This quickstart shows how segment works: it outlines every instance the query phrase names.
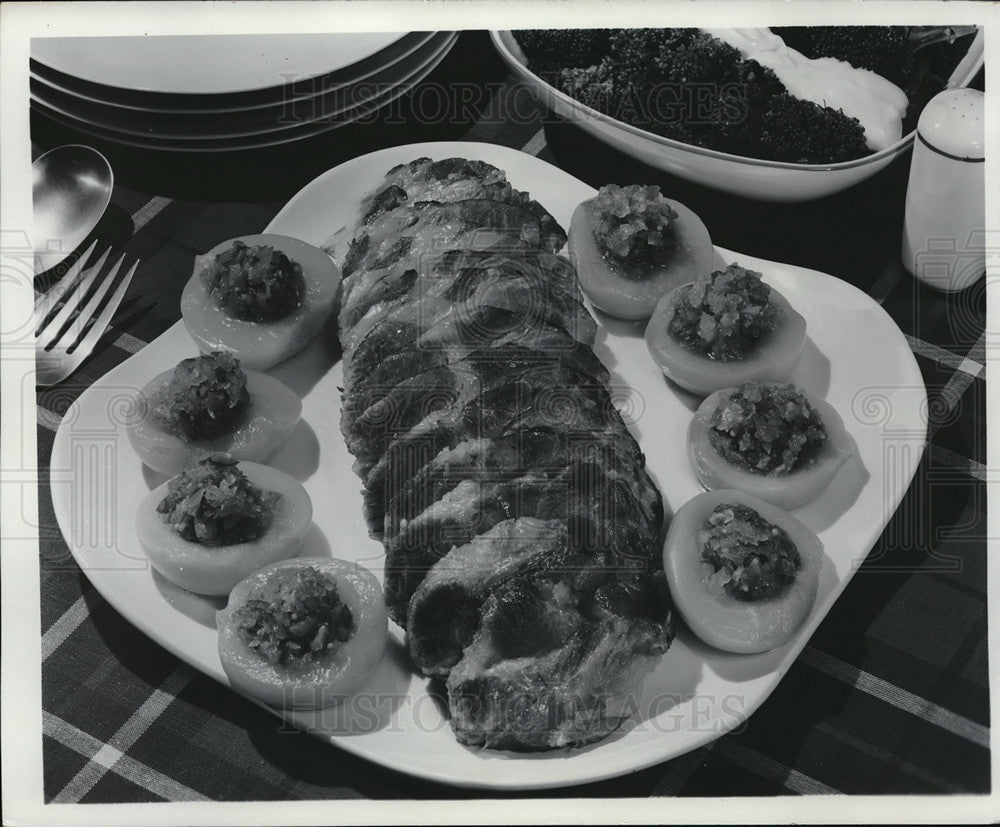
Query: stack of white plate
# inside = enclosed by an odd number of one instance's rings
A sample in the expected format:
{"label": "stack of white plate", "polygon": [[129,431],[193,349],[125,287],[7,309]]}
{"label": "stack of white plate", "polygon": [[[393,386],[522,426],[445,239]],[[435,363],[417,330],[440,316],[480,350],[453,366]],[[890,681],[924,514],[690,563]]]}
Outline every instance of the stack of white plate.
{"label": "stack of white plate", "polygon": [[141,148],[188,152],[211,152],[261,148],[301,140],[370,116],[421,82],[443,59],[459,36],[454,32],[413,32],[288,35],[246,35],[32,39],[30,90],[33,110],[56,122],[99,139]]}

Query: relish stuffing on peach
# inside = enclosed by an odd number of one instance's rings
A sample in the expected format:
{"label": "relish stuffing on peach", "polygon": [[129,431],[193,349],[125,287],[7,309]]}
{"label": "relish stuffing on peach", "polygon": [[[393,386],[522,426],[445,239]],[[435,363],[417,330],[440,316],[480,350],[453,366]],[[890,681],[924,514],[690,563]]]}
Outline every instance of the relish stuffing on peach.
{"label": "relish stuffing on peach", "polygon": [[672,288],[693,281],[700,275],[710,271],[714,260],[714,250],[708,231],[696,215],[679,202],[665,198],[656,186],[631,185],[626,187],[606,185],[595,198],[580,203],[573,215],[569,232],[568,249],[576,264],[582,290],[596,307],[616,317],[632,320],[648,319],[662,296]]}
{"label": "relish stuffing on peach", "polygon": [[279,381],[258,371],[244,370],[237,359],[227,352],[213,352],[181,361],[176,367],[155,376],[141,391],[136,401],[137,418],[126,426],[129,440],[142,462],[157,471],[176,475],[190,461],[214,452],[226,452],[239,460],[264,461],[288,438],[296,426],[301,412],[301,400]]}
{"label": "relish stuffing on peach", "polygon": [[181,299],[182,316],[189,333],[203,352],[221,350],[232,352],[248,367],[265,370],[297,353],[315,337],[332,311],[340,281],[338,269],[326,253],[298,239],[274,234],[262,234],[243,237],[224,242],[196,260],[194,273],[185,287]]}
{"label": "relish stuffing on peach", "polygon": [[354,631],[354,619],[349,608],[340,598],[335,579],[322,574],[312,566],[298,569],[286,579],[275,578],[266,582],[259,595],[249,599],[233,611],[232,618],[241,641],[251,650],[272,665],[302,665],[316,661],[348,640]]}
{"label": "relish stuffing on peach", "polygon": [[761,279],[761,275],[732,263],[723,270],[701,276],[690,285],[679,289],[673,315],[669,322],[669,333],[690,348],[720,361],[741,360],[760,338],[776,328],[781,320],[781,313],[770,300],[771,289]]}
{"label": "relish stuffing on peach", "polygon": [[225,673],[234,687],[271,705],[292,708],[321,708],[339,702],[362,684],[380,662],[387,640],[387,617],[381,585],[371,572],[355,564],[333,558],[298,558],[271,564],[248,576],[233,589],[226,608],[217,612],[220,656]]}
{"label": "relish stuffing on peach", "polygon": [[853,453],[853,445],[837,412],[827,403],[791,385],[775,385],[747,382],[739,386],[712,393],[700,406],[689,428],[688,439],[689,458],[700,481],[707,489],[733,488],[749,492],[784,508],[793,508],[815,499],[829,484],[839,469]]}
{"label": "relish stuffing on peach", "polygon": [[713,569],[707,581],[708,590],[729,595],[743,601],[755,601],[775,596],[784,590],[794,579],[800,564],[799,552],[786,531],[764,520],[758,512],[747,506],[738,504],[724,504],[716,507],[705,523],[699,536],[702,546],[701,559]]}
{"label": "relish stuffing on peach", "polygon": [[200,280],[210,295],[227,314],[234,318],[246,321],[273,321],[286,317],[299,305],[305,287],[301,264],[290,260],[282,251],[266,245],[249,246],[237,239],[230,248],[217,254],[200,275]]}
{"label": "relish stuffing on peach", "polygon": [[822,562],[822,544],[810,529],[783,510],[741,491],[722,490],[700,494],[681,507],[670,524],[664,548],[664,565],[675,606],[691,630],[705,642],[720,649],[741,653],[764,652],[786,643],[809,614],[815,599]]}
{"label": "relish stuffing on peach", "polygon": [[829,438],[821,417],[802,392],[792,385],[776,386],[746,383],[723,400],[713,413],[709,435],[712,446],[718,454],[735,466],[751,472],[781,476],[810,463],[826,444]]}
{"label": "relish stuffing on peach", "polygon": [[312,521],[312,504],[300,482],[276,469],[250,462],[238,463],[226,454],[213,454],[184,468],[180,474],[149,493],[141,503],[136,516],[136,536],[155,569],[176,585],[198,594],[227,595],[235,584],[260,567],[296,554],[303,544]]}
{"label": "relish stuffing on peach", "polygon": [[234,429],[244,417],[250,402],[247,386],[247,375],[239,363],[230,353],[214,352],[202,356],[182,360],[173,370],[167,379],[150,398],[150,415],[157,424],[187,440],[205,439],[218,436]]}
{"label": "relish stuffing on peach", "polygon": [[691,284],[673,289],[660,300],[646,329],[646,341],[651,354],[666,376],[691,392],[705,394],[750,380],[779,381],[789,374],[801,355],[805,342],[805,321],[778,292],[762,281],[761,274],[732,263],[727,268],[700,276]]}
{"label": "relish stuffing on peach", "polygon": [[251,483],[232,458],[223,454],[214,454],[188,467],[167,483],[167,494],[156,507],[156,511],[183,539],[206,546],[224,545],[256,540],[264,533],[272,518],[275,505],[280,501],[282,495],[273,491],[262,490]]}

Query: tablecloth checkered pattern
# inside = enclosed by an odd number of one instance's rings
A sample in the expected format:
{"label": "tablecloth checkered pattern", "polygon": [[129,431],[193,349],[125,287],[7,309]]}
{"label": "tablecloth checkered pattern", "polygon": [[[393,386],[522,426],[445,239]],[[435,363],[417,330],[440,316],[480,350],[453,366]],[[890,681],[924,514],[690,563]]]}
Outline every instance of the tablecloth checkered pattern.
{"label": "tablecloth checkered pattern", "polygon": [[[929,442],[916,478],[885,534],[772,696],[740,729],[680,758],[606,783],[529,794],[545,796],[718,796],[832,793],[986,793],[990,785],[986,570],[985,363],[985,289],[983,283],[952,297],[923,288],[902,270],[898,256],[908,157],[849,192],[804,205],[768,205],[727,196],[646,168],[546,113],[498,62],[484,33],[468,32],[431,78],[445,104],[409,95],[374,123],[335,131],[311,144],[247,159],[206,161],[189,156],[159,160],[106,147],[119,174],[110,210],[95,234],[143,260],[112,331],[93,357],[65,384],[37,392],[44,741],[44,790],[48,802],[112,802],[369,798],[465,798],[479,794],[420,781],[369,763],[300,733],[290,732],[270,715],[185,665],[140,634],[98,595],[75,564],[55,524],[46,471],[60,417],[86,387],[179,319],[178,294],[197,254],[232,236],[260,231],[290,196],[319,172],[355,155],[392,144],[449,139],[495,142],[535,154],[592,184],[653,182],[700,214],[718,244],[743,253],[818,269],[845,279],[873,296],[899,325],[913,350],[931,398]],[[37,150],[77,138],[38,119],[32,125]]]}

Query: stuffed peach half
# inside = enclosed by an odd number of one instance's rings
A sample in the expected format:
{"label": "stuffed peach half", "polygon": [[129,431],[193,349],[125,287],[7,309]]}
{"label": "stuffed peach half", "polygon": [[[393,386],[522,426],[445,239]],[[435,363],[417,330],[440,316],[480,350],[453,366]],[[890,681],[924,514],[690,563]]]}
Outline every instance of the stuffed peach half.
{"label": "stuffed peach half", "polygon": [[733,264],[725,269],[700,277],[692,283],[672,289],[660,300],[646,328],[646,342],[651,355],[667,377],[691,392],[704,395],[751,380],[766,382],[780,381],[788,376],[801,356],[806,339],[806,321],[781,294],[763,282],[760,274]]}
{"label": "stuffed peach half", "polygon": [[594,306],[615,317],[630,320],[648,319],[662,296],[668,291],[711,271],[714,260],[714,250],[707,228],[692,211],[678,202],[664,197],[658,187],[609,185],[602,188],[596,197],[580,204],[572,216],[567,248],[577,268],[581,288]]}
{"label": "stuffed peach half", "polygon": [[294,556],[302,546],[312,522],[312,502],[300,482],[279,470],[251,462],[238,463],[226,455],[211,455],[185,468],[182,473],[150,492],[141,502],[136,518],[136,536],[155,569],[173,583],[192,592],[208,595],[227,595],[237,583],[262,566]]}
{"label": "stuffed peach half", "polygon": [[775,385],[747,382],[740,386],[715,392],[706,398],[697,411],[689,427],[688,438],[689,458],[701,484],[708,490],[733,488],[753,494],[783,508],[794,508],[815,499],[827,488],[839,469],[853,453],[853,444],[838,413],[826,402],[791,385]]}
{"label": "stuffed peach half", "polygon": [[274,706],[290,708],[322,708],[334,704],[359,687],[376,667],[385,649],[387,637],[387,617],[381,585],[372,573],[357,564],[330,558],[297,558],[268,565],[240,582],[232,591],[226,608],[217,612],[220,656],[224,670],[234,688]]}
{"label": "stuffed peach half", "polygon": [[215,352],[181,361],[175,368],[156,375],[140,392],[135,402],[136,418],[126,426],[129,440],[142,462],[160,473],[177,474],[189,462],[210,453],[225,452],[239,460],[264,461],[290,436],[301,416],[301,400],[277,379],[256,371],[245,371],[228,352]]}
{"label": "stuffed peach half", "polygon": [[303,349],[317,334],[332,311],[340,280],[339,271],[328,255],[321,250],[295,238],[273,234],[245,236],[224,242],[196,259],[194,273],[184,289],[181,299],[182,316],[189,333],[202,351],[225,350],[231,352],[250,368],[265,370]]}
{"label": "stuffed peach half", "polygon": [[698,495],[681,507],[670,524],[664,547],[664,566],[674,604],[691,631],[708,644],[730,652],[753,653],[767,651],[786,643],[807,618],[815,600],[822,561],[822,543],[808,527],[778,507],[738,490],[719,490]]}

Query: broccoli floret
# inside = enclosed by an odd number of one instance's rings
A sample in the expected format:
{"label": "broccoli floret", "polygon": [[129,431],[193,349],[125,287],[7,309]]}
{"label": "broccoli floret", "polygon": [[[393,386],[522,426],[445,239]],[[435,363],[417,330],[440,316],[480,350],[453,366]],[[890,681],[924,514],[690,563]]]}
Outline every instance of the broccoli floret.
{"label": "broccoli floret", "polygon": [[529,68],[537,74],[557,74],[561,69],[572,68],[585,68],[598,64],[610,52],[610,38],[614,30],[608,29],[582,29],[554,30],[522,30],[514,32],[515,38],[529,61]]}
{"label": "broccoli floret", "polygon": [[554,85],[569,96],[589,107],[620,121],[652,131],[663,136],[690,143],[696,140],[684,123],[687,107],[679,107],[661,106],[648,85],[633,82],[611,58],[604,58],[599,64],[583,68],[562,69],[554,79]]}
{"label": "broccoli floret", "polygon": [[[527,30],[514,33],[529,59],[529,67],[569,96],[613,118],[677,141],[743,156],[804,163],[830,163],[862,157],[870,153],[860,123],[838,111],[793,98],[771,70],[752,60],[745,60],[737,49],[705,32],[691,28],[667,29]],[[826,27],[830,32],[860,29],[870,36],[873,27]]]}
{"label": "broccoli floret", "polygon": [[791,47],[812,58],[831,57],[846,61],[855,67],[870,70],[901,86],[905,86],[912,77],[914,70],[914,49],[909,37],[909,28],[905,26],[834,26],[830,27],[793,27],[772,29]]}
{"label": "broccoli floret", "polygon": [[612,55],[625,72],[637,80],[641,78],[651,82],[692,83],[725,81],[730,75],[735,81],[734,66],[741,61],[741,54],[729,45],[697,29],[656,29],[622,30],[614,33],[610,38]]}
{"label": "broccoli floret", "polygon": [[555,86],[574,99],[603,113],[612,114],[617,107],[621,98],[629,90],[621,85],[615,65],[605,58],[599,64],[580,68],[564,68],[559,71]]}
{"label": "broccoli floret", "polygon": [[720,88],[714,108],[711,127],[712,147],[731,154],[755,156],[759,153],[760,139],[764,118],[774,97],[787,94],[774,72],[753,60],[741,60],[735,68],[737,79],[725,82]]}
{"label": "broccoli floret", "polygon": [[635,98],[648,104],[650,115],[646,124],[636,124],[667,137],[736,154],[754,154],[760,127],[760,117],[771,97],[785,89],[771,70],[752,60],[745,60],[737,49],[698,29],[679,29],[646,29],[615,33],[611,39],[613,59],[632,86]]}
{"label": "broccoli floret", "polygon": [[761,157],[771,160],[813,164],[841,162],[867,156],[871,151],[867,144],[863,128],[858,120],[847,116],[841,111],[783,94],[773,97],[762,117],[760,137]]}

